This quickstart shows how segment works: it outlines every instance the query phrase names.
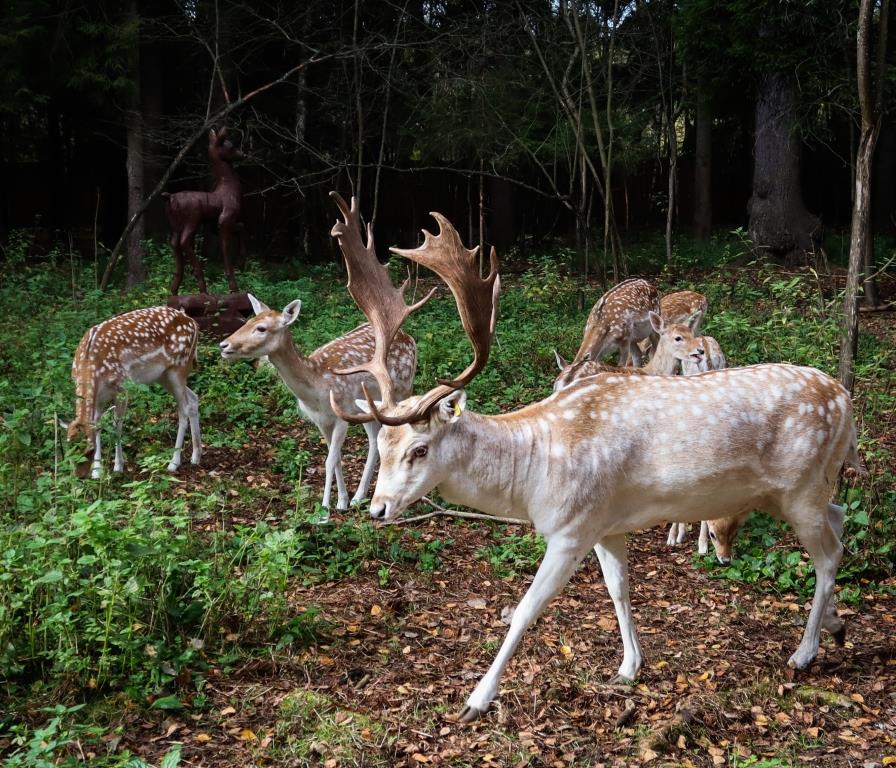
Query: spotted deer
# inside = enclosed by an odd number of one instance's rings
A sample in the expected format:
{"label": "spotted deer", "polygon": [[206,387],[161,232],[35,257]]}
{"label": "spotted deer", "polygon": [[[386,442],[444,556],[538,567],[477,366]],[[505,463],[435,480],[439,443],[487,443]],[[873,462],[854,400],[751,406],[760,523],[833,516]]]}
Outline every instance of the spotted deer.
{"label": "spotted deer", "polygon": [[[708,307],[708,301],[704,295],[694,291],[686,290],[663,295],[659,300],[659,314],[666,323],[684,323],[696,313],[701,312],[701,318],[692,333],[697,334]],[[656,339],[652,336],[639,342],[639,348],[643,356],[647,356]]]}
{"label": "spotted deer", "polygon": [[100,477],[102,468],[100,419],[107,405],[114,400],[115,429],[116,435],[114,471],[121,472],[124,468],[122,430],[127,407],[127,398],[121,387],[128,380],[146,384],[159,384],[175,397],[178,409],[178,428],[174,453],[167,470],[173,472],[179,468],[186,429],[189,423],[192,445],[191,463],[199,465],[202,453],[197,396],[186,384],[195,361],[198,339],[198,327],[195,321],[180,311],[166,306],[134,310],[106,320],[91,328],[84,334],[75,352],[72,369],[76,393],[75,417],[67,426],[67,437],[70,442],[83,438],[87,441],[86,460],[78,464],[76,471],[81,478],[89,472],[95,480]]}
{"label": "spotted deer", "polygon": [[[302,302],[297,298],[279,311],[272,309],[251,294],[249,298],[255,313],[241,328],[220,343],[221,355],[225,360],[256,359],[266,355],[278,372],[283,382],[296,398],[300,410],[320,431],[328,445],[322,506],[329,510],[334,476],[337,483],[337,510],[349,509],[349,497],[342,470],[342,448],[349,425],[330,404],[331,393],[342,412],[359,413],[354,402],[363,395],[362,386],[377,387],[376,380],[362,367],[375,353],[376,327],[363,324],[305,356],[296,346],[291,328],[299,316]],[[351,280],[392,296],[404,306],[402,296],[405,285],[399,290],[392,286],[386,268],[376,260],[372,228],[368,225],[366,245],[361,238],[360,215],[354,198],[350,209],[340,197],[335,196],[345,221],[335,227],[343,250],[351,252],[352,262],[347,261]],[[396,329],[387,357],[381,362],[396,391],[402,398],[410,395],[417,362],[416,343],[412,337]],[[377,443],[378,423],[371,421],[364,424],[368,439],[368,455],[360,482],[352,502],[358,502],[366,497],[370,481],[378,460]],[[432,296],[431,292],[410,309],[421,307]]]}
{"label": "spotted deer", "polygon": [[[467,411],[464,387],[486,365],[495,325],[499,282],[494,251],[488,278],[479,278],[475,249],[468,251],[447,219],[433,213],[441,228],[437,237],[427,232],[419,249],[392,251],[429,267],[451,286],[466,333],[474,348],[474,360],[461,375],[421,395],[397,401],[387,381],[380,381],[381,403],[365,390],[367,414],[358,420],[375,419],[384,425],[377,438],[382,462],[369,513],[375,521],[390,521],[435,487],[446,500],[493,514],[527,518],[546,539],[546,552],[531,585],[517,607],[497,656],[467,701],[459,720],[472,721],[485,712],[497,693],[502,674],[526,630],[564,586],[587,553],[594,548],[615,608],[624,646],[619,678],[635,680],[642,665],[642,654],[633,620],[628,585],[626,534],[670,519],[690,521],[734,513],[748,507],[762,508],[789,523],[815,563],[815,598],[799,645],[787,664],[804,669],[817,654],[822,626],[842,643],[845,628],[836,611],[832,587],[842,552],[843,509],[828,501],[842,464],[857,460],[852,408],[848,392],[835,380],[816,369],[780,364],[721,370],[691,377],[597,374],[512,413],[486,416]],[[372,294],[359,304],[374,326],[388,319],[390,328],[397,328],[397,318],[375,318],[376,296]],[[692,422],[700,428],[681,429]]]}
{"label": "spotted deer", "polygon": [[620,366],[630,360],[639,367],[642,357],[638,343],[648,338],[651,332],[648,312],[658,310],[657,291],[655,285],[645,279],[635,278],[623,281],[605,293],[592,308],[587,321],[581,344],[573,362],[578,363],[584,360],[599,361],[606,354],[618,352]]}

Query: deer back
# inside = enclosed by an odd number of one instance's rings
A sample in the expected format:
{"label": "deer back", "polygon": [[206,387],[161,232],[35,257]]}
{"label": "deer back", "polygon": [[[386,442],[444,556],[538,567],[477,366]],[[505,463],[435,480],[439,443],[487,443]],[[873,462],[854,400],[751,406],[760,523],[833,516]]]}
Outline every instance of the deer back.
{"label": "deer back", "polygon": [[655,285],[645,279],[633,278],[622,282],[603,295],[592,309],[586,324],[582,342],[573,362],[577,363],[587,358],[597,361],[604,354],[620,348],[631,341],[637,341],[647,337],[650,330],[647,313],[658,310],[658,293]]}

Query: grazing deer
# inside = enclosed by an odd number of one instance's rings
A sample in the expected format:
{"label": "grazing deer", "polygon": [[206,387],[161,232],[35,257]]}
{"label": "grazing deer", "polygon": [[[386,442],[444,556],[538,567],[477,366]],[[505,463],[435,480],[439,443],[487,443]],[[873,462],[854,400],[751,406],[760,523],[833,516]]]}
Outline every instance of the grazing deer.
{"label": "grazing deer", "polygon": [[146,384],[158,383],[173,395],[178,405],[178,429],[174,453],[167,470],[173,472],[179,468],[186,429],[189,422],[192,445],[191,463],[199,465],[202,453],[197,396],[186,384],[196,358],[198,327],[195,321],[180,311],[165,306],[134,310],[104,321],[88,330],[82,338],[75,353],[72,370],[77,399],[75,418],[67,427],[68,441],[83,437],[87,440],[86,460],[77,466],[77,475],[85,477],[89,468],[94,479],[101,475],[101,432],[98,425],[106,405],[114,400],[116,436],[114,472],[124,471],[124,460],[121,436],[128,401],[121,387],[128,380]]}
{"label": "grazing deer", "polygon": [[[299,316],[301,301],[297,299],[287,304],[281,312],[271,309],[251,294],[249,298],[256,314],[238,330],[219,344],[224,360],[257,359],[266,355],[277,370],[283,382],[296,397],[300,411],[318,427],[327,444],[326,475],[322,506],[329,509],[334,476],[337,484],[337,510],[346,510],[349,506],[349,498],[342,470],[342,448],[349,425],[330,405],[331,392],[342,411],[359,413],[354,402],[363,395],[362,385],[374,386],[377,382],[361,365],[374,355],[376,329],[366,323],[319,348],[306,357],[296,348],[291,327]],[[333,228],[344,250],[349,250],[356,259],[350,263],[349,274],[358,283],[386,294],[390,291],[404,307],[402,297],[404,287],[395,290],[389,279],[387,268],[377,261],[371,227],[368,227],[366,246],[362,241],[359,214],[354,198],[350,209],[337,195],[337,201],[346,221]],[[416,366],[416,342],[397,328],[387,357],[383,362],[385,373],[402,399],[411,393]],[[371,421],[364,424],[369,444],[367,459],[353,502],[364,500],[378,459],[377,444],[378,423]],[[411,309],[421,306],[432,296],[431,292]]]}
{"label": "grazing deer", "polygon": [[175,260],[175,275],[170,287],[170,294],[176,295],[182,282],[184,266],[184,251],[191,262],[200,293],[205,294],[207,290],[201,263],[195,252],[194,245],[195,235],[203,220],[217,220],[222,259],[230,292],[238,292],[231,257],[231,248],[235,236],[241,208],[241,185],[233,166],[234,161],[242,155],[227,137],[227,127],[222,127],[219,131],[209,130],[208,153],[215,179],[215,186],[211,192],[185,191],[167,195],[166,214],[171,232],[170,242]]}
{"label": "grazing deer", "polygon": [[583,378],[601,373],[614,373],[618,375],[640,374],[649,375],[675,375],[686,360],[698,365],[703,365],[706,351],[702,342],[703,337],[696,338],[693,333],[693,329],[700,326],[703,312],[698,310],[681,323],[667,323],[657,312],[649,311],[648,318],[653,332],[657,337],[656,351],[647,364],[640,368],[606,365],[590,359],[569,363],[555,351],[555,358],[560,371],[553,385],[554,392],[558,392]]}
{"label": "grazing deer", "polygon": [[[493,663],[467,701],[459,719],[470,722],[486,711],[497,693],[501,675],[528,627],[565,585],[588,551],[595,549],[616,612],[624,647],[619,677],[633,681],[642,667],[642,654],[633,620],[628,587],[626,534],[671,518],[694,521],[755,506],[789,522],[814,561],[816,580],[814,601],[800,644],[787,664],[803,669],[816,657],[822,626],[842,642],[845,628],[835,609],[833,585],[842,550],[843,509],[828,502],[842,463],[857,461],[852,407],[848,392],[834,379],[815,369],[781,364],[715,371],[692,377],[597,374],[518,411],[494,416],[467,412],[464,387],[486,363],[495,323],[499,283],[494,252],[489,277],[480,280],[475,252],[464,248],[457,233],[443,217],[433,214],[442,228],[438,237],[427,233],[420,249],[392,250],[432,269],[452,287],[467,335],[476,350],[473,363],[458,377],[424,394],[397,403],[385,380],[380,382],[382,404],[365,391],[368,415],[384,425],[378,437],[381,465],[370,511],[374,521],[392,520],[414,502],[437,487],[445,499],[493,514],[527,517],[546,540],[546,553],[530,586],[514,612],[508,633]],[[363,306],[374,326],[384,321]],[[692,422],[700,428],[682,429]]]}
{"label": "grazing deer", "polygon": [[599,361],[603,355],[618,351],[620,365],[626,364],[630,358],[635,366],[640,366],[642,357],[637,343],[649,337],[651,330],[648,313],[658,310],[657,289],[650,281],[635,278],[623,281],[604,294],[593,307],[587,321],[581,344],[573,362],[578,363],[584,360]]}

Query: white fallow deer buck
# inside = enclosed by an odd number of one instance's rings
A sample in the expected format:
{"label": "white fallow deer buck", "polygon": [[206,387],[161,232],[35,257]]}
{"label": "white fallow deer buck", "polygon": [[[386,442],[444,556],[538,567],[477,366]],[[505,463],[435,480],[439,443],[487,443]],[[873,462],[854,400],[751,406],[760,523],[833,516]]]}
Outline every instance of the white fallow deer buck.
{"label": "white fallow deer buck", "polygon": [[[330,405],[331,392],[342,411],[359,413],[355,401],[363,396],[362,384],[373,386],[377,383],[359,364],[369,360],[374,353],[376,328],[366,323],[317,349],[306,357],[296,348],[291,327],[300,315],[301,301],[297,299],[286,305],[282,311],[273,310],[250,294],[249,298],[256,314],[238,330],[219,344],[224,360],[257,359],[266,355],[296,399],[301,412],[317,426],[328,445],[322,506],[329,510],[334,477],[337,485],[337,510],[346,510],[349,506],[349,497],[342,469],[342,449],[349,425]],[[337,225],[343,250],[350,249],[354,258],[348,269],[358,272],[357,281],[385,295],[394,295],[403,307],[403,287],[399,290],[391,284],[387,268],[379,263],[376,257],[371,224],[367,228],[367,243],[362,242],[360,216],[355,199],[350,207],[334,192],[334,197],[344,217],[344,222]],[[404,332],[397,332],[384,364],[397,392],[403,397],[410,395],[416,368],[416,342]],[[377,443],[378,423],[371,421],[364,424],[369,444],[367,459],[353,502],[366,498],[370,481],[378,460]],[[423,305],[432,296],[431,292],[408,311]]]}
{"label": "white fallow deer buck", "polygon": [[[371,506],[373,520],[389,521],[436,487],[447,500],[494,514],[528,518],[546,540],[546,553],[528,590],[516,608],[506,637],[493,663],[467,701],[459,719],[470,722],[486,711],[498,692],[501,676],[523,635],[593,547],[617,613],[623,646],[619,678],[635,680],[642,665],[642,654],[632,616],[628,585],[626,534],[671,519],[694,521],[756,507],[788,521],[814,561],[817,588],[801,642],[787,664],[802,670],[816,657],[822,626],[842,642],[845,628],[835,609],[833,585],[842,550],[843,509],[829,501],[842,464],[857,459],[850,394],[836,380],[813,368],[776,364],[715,371],[693,377],[598,374],[515,412],[493,416],[466,412],[464,387],[486,363],[494,327],[498,286],[496,257],[486,280],[480,280],[474,251],[464,249],[456,232],[443,217],[433,214],[442,228],[438,237],[427,233],[420,249],[394,251],[430,268],[444,278],[455,294],[463,325],[475,349],[474,361],[459,378],[396,404],[386,381],[381,381],[382,405],[365,392],[369,414],[384,425],[378,437],[382,463]],[[390,332],[398,327],[398,318],[367,315],[375,325],[388,320]]]}
{"label": "white fallow deer buck", "polygon": [[180,311],[166,306],[133,310],[99,323],[84,334],[75,352],[72,369],[76,393],[76,415],[67,426],[67,440],[87,439],[86,460],[78,464],[76,471],[83,478],[89,471],[94,479],[100,477],[102,468],[100,419],[106,406],[114,400],[115,429],[116,435],[114,472],[124,471],[122,429],[127,407],[127,398],[121,387],[128,380],[146,384],[158,383],[173,395],[178,407],[178,429],[173,456],[167,468],[172,473],[179,468],[186,429],[189,423],[192,445],[191,463],[199,465],[202,453],[197,396],[186,384],[195,361],[198,339],[198,323]]}
{"label": "white fallow deer buck", "polygon": [[605,355],[617,351],[620,366],[631,360],[636,367],[641,364],[642,355],[638,344],[650,336],[651,330],[648,313],[658,310],[658,294],[655,284],[643,279],[634,278],[623,281],[606,292],[593,307],[586,323],[582,341],[574,359],[575,364],[584,360],[599,361]]}

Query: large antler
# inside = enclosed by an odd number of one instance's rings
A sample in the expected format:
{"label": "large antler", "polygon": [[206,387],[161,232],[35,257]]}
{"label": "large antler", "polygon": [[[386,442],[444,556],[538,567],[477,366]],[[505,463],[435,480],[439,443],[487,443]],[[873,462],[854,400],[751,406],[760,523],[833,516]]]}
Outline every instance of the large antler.
{"label": "large antler", "polygon": [[[427,302],[435,292],[435,288],[421,300],[409,306],[404,302],[404,290],[407,285],[407,279],[400,289],[395,288],[389,277],[387,268],[376,258],[371,224],[367,225],[366,246],[362,240],[360,218],[357,201],[353,196],[350,208],[338,193],[330,192],[342,215],[344,221],[337,221],[330,232],[336,237],[345,258],[348,275],[348,290],[358,306],[368,319],[374,331],[375,347],[373,358],[366,363],[337,371],[341,375],[366,371],[372,374],[378,383],[383,402],[388,408],[394,405],[391,379],[388,369],[387,361],[390,345],[407,316]],[[331,405],[338,416],[351,423],[363,423],[374,420],[374,414],[347,414],[338,407],[331,391]],[[369,392],[364,385],[365,397],[372,402]]]}
{"label": "large antler", "polygon": [[439,400],[468,384],[487,362],[496,325],[500,280],[495,249],[491,249],[489,275],[483,279],[479,277],[477,258],[479,247],[469,250],[464,247],[458,233],[447,219],[440,214],[430,213],[440,225],[440,232],[436,236],[424,229],[424,243],[417,249],[389,249],[394,253],[404,256],[432,270],[444,280],[454,295],[463,327],[473,347],[474,359],[462,373],[453,380],[441,380],[439,385],[421,397],[411,409],[397,416],[391,416],[378,410],[370,397],[366,397],[372,412],[381,423],[394,426],[424,419]]}

